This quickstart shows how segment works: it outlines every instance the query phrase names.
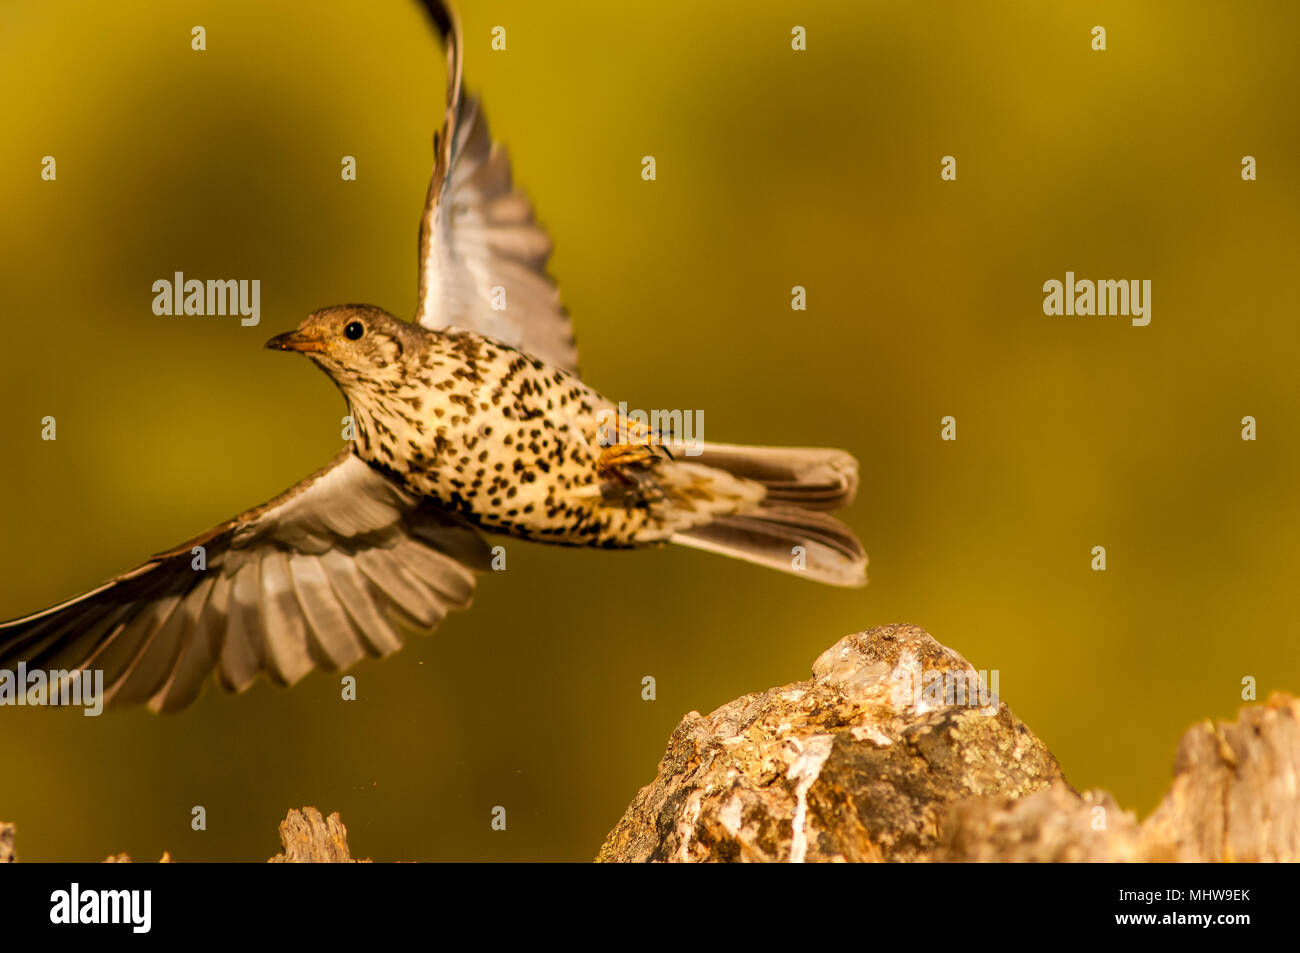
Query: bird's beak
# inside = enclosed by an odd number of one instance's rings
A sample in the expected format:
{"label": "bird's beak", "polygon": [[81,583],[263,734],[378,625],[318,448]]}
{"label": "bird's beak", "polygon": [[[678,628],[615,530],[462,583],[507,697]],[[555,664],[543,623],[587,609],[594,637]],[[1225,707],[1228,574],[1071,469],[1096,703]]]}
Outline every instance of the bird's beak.
{"label": "bird's beak", "polygon": [[325,350],[324,343],[320,338],[304,334],[300,329],[274,336],[264,344],[267,349],[294,351],[301,353],[320,353]]}

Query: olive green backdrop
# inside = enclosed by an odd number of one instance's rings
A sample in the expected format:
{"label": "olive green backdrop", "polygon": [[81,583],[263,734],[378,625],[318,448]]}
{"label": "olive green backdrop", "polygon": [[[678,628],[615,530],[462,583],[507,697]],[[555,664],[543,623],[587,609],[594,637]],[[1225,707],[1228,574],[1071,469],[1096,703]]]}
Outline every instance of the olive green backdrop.
{"label": "olive green backdrop", "polygon": [[[1108,786],[1127,808],[1148,812],[1167,786],[1177,737],[1196,718],[1232,716],[1246,675],[1267,691],[1300,688],[1295,589],[1298,560],[1295,261],[1300,241],[1293,4],[1077,3],[626,2],[514,2],[465,4],[466,73],[557,246],[552,265],[574,319],[587,380],[633,407],[701,408],[712,440],[847,447],[863,462],[861,498],[847,514],[871,552],[871,586],[843,592],[692,551],[580,552],[510,544],[507,571],[483,578],[476,605],[389,660],[358,665],[359,701],[341,702],[338,675],[316,673],[288,692],[261,681],[242,697],[211,689],[177,717],[0,708],[0,819],[16,821],[24,859],[94,859],[122,849],[139,858],[264,860],[286,809],[307,804],[342,812],[357,853],[382,859],[587,860],[655,766],[680,716],[807,676],[812,659],[845,633],[888,621],[919,623],[982,669],[998,669],[1002,696],[1055,751],[1076,787]],[[336,451],[343,400],[311,364],[260,348],[320,305],[363,300],[409,317],[416,298],[415,238],[443,96],[444,60],[413,3],[5,3],[0,4],[0,321],[0,618],[59,601],[288,487]],[[153,316],[151,282],[180,270],[192,277],[261,279],[263,322]],[[1082,277],[1151,279],[1153,322],[1044,316],[1042,282],[1070,270]],[[341,156],[357,156],[358,181],[340,181]],[[1108,52],[1089,49],[1094,24],[1108,28]],[[1108,547],[1108,572],[1090,571],[1094,545]],[[1244,154],[1258,157],[1259,181],[1241,181]],[[958,181],[940,181],[942,156],[957,157]],[[39,439],[43,415],[58,418],[57,442]],[[807,27],[808,51],[790,51],[793,25]],[[958,441],[939,440],[942,416],[957,418]],[[191,806],[207,808],[208,831],[190,830]],[[793,285],[807,287],[808,311],[790,310]],[[1246,414],[1258,418],[1258,442],[1239,439]],[[656,156],[658,181],[641,180],[641,156]],[[190,51],[193,25],[207,28],[207,52]],[[494,805],[507,807],[508,831],[489,829]],[[57,182],[39,178],[45,154],[57,157]],[[658,700],[640,699],[644,675],[657,678]],[[489,49],[496,24],[507,28],[507,51]]]}

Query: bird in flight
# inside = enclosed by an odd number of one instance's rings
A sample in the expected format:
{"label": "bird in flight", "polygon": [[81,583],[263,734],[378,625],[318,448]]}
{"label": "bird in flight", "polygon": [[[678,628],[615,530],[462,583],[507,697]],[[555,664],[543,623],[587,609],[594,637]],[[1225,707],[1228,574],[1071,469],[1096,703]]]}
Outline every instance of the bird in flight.
{"label": "bird in flight", "polygon": [[[193,702],[211,671],[228,690],[243,691],[264,671],[281,684],[294,684],[315,667],[335,670],[400,649],[406,631],[432,631],[449,610],[468,607],[478,572],[491,567],[485,532],[552,544],[623,549],[676,544],[719,553],[841,587],[865,585],[866,554],[850,528],[826,512],[851,503],[857,487],[857,461],[843,450],[701,444],[691,456],[669,435],[650,432],[580,380],[571,325],[545,269],[551,246],[527,199],[513,187],[507,154],[492,140],[477,101],[462,90],[460,24],[440,0],[423,0],[447,50],[448,97],[419,237],[419,306],[412,324],[373,306],[340,305],[311,313],[296,330],[271,338],[266,347],[303,354],[330,376],[347,400],[354,438],[327,465],[279,496],[54,607],[0,625],[0,668],[26,667],[60,672],[103,671],[105,701],[173,712]],[[493,307],[502,288],[507,308]]]}

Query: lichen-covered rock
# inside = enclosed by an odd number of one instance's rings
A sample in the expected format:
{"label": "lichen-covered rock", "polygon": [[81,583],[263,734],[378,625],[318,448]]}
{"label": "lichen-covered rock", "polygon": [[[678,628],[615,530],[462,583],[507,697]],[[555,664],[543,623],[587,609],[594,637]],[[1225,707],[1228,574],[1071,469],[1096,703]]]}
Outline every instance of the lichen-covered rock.
{"label": "lichen-covered rock", "polygon": [[926,859],[936,849],[949,804],[968,798],[1019,798],[1064,780],[1058,764],[1044,745],[996,697],[967,661],[913,625],[879,627],[843,639],[814,662],[813,679],[741,698],[705,716],[690,712],[674,731],[654,782],[642,790],[605,842],[599,861],[860,861]]}
{"label": "lichen-covered rock", "polygon": [[811,680],[741,698],[705,716],[690,712],[674,731],[654,782],[641,790],[600,850],[600,861],[1298,861],[1300,848],[1300,700],[1284,694],[1242,711],[1237,722],[1194,725],[1181,739],[1172,788],[1154,813],[1142,824],[1104,791],[1077,792],[1066,783],[1051,752],[994,696],[966,661],[915,626],[895,625],[847,636],[816,660]]}

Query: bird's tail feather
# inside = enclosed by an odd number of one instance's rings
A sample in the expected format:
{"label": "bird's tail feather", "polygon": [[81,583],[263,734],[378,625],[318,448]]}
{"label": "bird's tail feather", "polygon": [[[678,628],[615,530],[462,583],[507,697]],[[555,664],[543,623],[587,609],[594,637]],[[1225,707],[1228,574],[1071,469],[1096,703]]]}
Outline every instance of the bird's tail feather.
{"label": "bird's tail feather", "polygon": [[748,513],[720,516],[707,524],[676,533],[671,538],[672,543],[725,555],[831,585],[854,587],[865,585],[867,556],[851,530],[840,521],[824,513],[787,506],[763,506]]}
{"label": "bird's tail feather", "polygon": [[762,484],[767,490],[766,500],[770,503],[788,503],[805,509],[832,510],[847,506],[853,501],[858,485],[858,463],[852,455],[839,449],[762,447],[704,442],[699,448],[689,448],[684,445],[670,445],[669,449],[678,460],[684,458]]}
{"label": "bird's tail feather", "polygon": [[852,587],[866,585],[867,554],[850,527],[823,511],[843,507],[853,500],[858,485],[857,462],[849,453],[835,449],[754,447],[707,443],[693,461],[761,484],[767,493],[759,505],[734,513],[715,516],[709,523],[682,530],[671,536],[672,543],[722,554],[832,585]]}

